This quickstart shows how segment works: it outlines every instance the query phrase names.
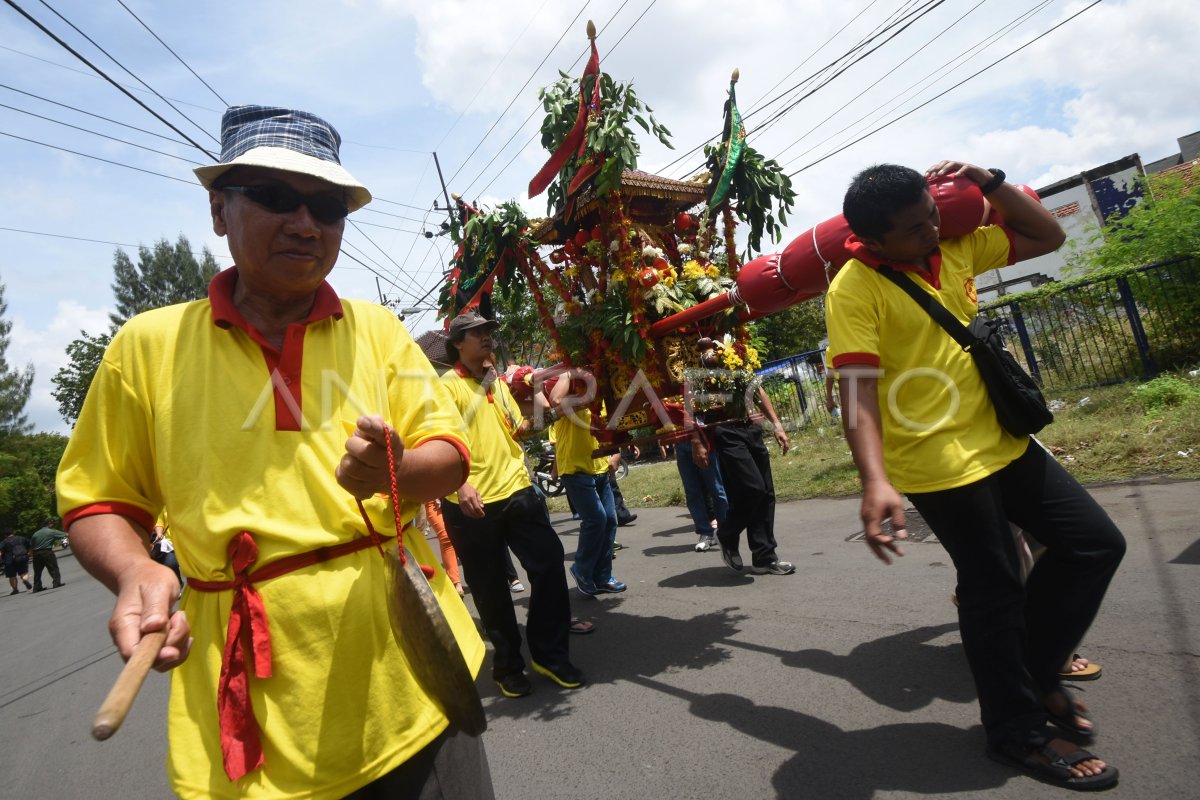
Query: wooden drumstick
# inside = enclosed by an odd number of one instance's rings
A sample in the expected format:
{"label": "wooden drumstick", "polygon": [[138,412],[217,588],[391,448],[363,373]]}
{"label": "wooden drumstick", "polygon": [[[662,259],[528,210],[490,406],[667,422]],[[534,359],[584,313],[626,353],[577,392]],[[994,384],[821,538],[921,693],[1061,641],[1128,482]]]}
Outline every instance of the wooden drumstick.
{"label": "wooden drumstick", "polygon": [[92,734],[95,739],[102,741],[112,736],[121,726],[161,648],[165,642],[167,633],[165,629],[148,633],[140,640],[115,683],[97,713],[92,728]]}

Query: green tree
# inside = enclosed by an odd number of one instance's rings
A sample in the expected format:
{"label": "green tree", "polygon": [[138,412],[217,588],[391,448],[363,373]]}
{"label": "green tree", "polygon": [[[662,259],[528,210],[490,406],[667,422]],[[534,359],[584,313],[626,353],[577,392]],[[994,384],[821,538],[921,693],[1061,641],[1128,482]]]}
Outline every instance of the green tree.
{"label": "green tree", "polygon": [[[1200,254],[1200,188],[1200,180],[1193,181],[1190,189],[1179,175],[1143,177],[1146,199],[1123,217],[1113,218],[1092,234],[1085,244],[1067,255],[1066,274],[1079,275],[1105,268],[1134,267],[1166,261],[1176,257]],[[1193,166],[1193,175],[1200,179],[1200,167]]]}
{"label": "green tree", "polygon": [[554,349],[549,333],[542,325],[532,294],[524,280],[519,277],[512,281],[498,282],[492,298],[495,319],[499,324],[498,335],[505,358],[511,363],[540,367],[547,366],[547,359]]}
{"label": "green tree", "polygon": [[83,403],[92,380],[111,339],[111,335],[107,333],[92,336],[81,330],[80,337],[68,344],[66,352],[70,362],[58,371],[52,380],[55,387],[52,391],[52,395],[59,404],[60,415],[72,425],[81,412]]}
{"label": "green tree", "polygon": [[4,296],[5,286],[0,282],[0,438],[7,438],[15,434],[24,434],[32,429],[24,412],[25,407],[29,399],[34,375],[33,365],[29,364],[23,371],[12,369],[7,360],[7,350],[10,343],[11,322],[6,318],[7,304]]}
{"label": "green tree", "polygon": [[764,360],[777,359],[817,349],[821,340],[826,336],[823,297],[816,297],[754,322],[756,336],[762,339],[765,351],[761,354]]}
{"label": "green tree", "polygon": [[73,425],[79,414],[96,369],[111,338],[128,319],[141,312],[206,296],[208,284],[219,269],[211,253],[205,246],[198,261],[185,237],[181,235],[173,247],[165,238],[157,242],[153,248],[140,247],[136,266],[126,253],[119,249],[115,252],[113,268],[114,277],[112,285],[117,311],[109,315],[111,324],[109,333],[93,336],[81,330],[81,338],[72,341],[66,349],[70,363],[58,371],[52,380],[55,387],[52,393],[59,404],[60,413],[67,422]]}
{"label": "green tree", "polygon": [[45,518],[56,516],[56,500],[54,490],[55,474],[68,438],[51,432],[29,435],[18,435],[5,438],[0,444],[0,526],[22,533],[27,533],[39,527]]}

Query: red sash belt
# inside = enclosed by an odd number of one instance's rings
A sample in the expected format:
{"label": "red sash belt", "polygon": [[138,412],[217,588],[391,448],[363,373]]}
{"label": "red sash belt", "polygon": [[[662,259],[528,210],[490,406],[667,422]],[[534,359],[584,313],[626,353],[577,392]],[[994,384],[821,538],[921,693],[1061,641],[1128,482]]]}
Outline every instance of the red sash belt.
{"label": "red sash belt", "polygon": [[255,677],[266,678],[272,675],[272,660],[267,616],[262,597],[253,585],[321,562],[328,561],[373,546],[382,549],[383,538],[371,528],[370,535],[332,546],[324,547],[282,558],[251,572],[258,556],[258,548],[250,532],[242,531],[231,540],[228,549],[235,579],[227,581],[205,581],[188,578],[187,587],[200,592],[234,591],[218,687],[218,705],[224,769],[230,780],[235,781],[264,764],[259,729],[250,700],[248,660]]}

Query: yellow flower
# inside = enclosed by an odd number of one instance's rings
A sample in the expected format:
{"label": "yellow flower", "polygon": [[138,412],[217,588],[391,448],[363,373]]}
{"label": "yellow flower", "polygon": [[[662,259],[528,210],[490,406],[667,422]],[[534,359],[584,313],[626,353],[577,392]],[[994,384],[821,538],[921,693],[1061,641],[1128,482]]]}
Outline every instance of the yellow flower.
{"label": "yellow flower", "polygon": [[722,351],[722,359],[727,369],[734,370],[738,369],[743,366],[743,361],[732,348],[724,348]]}
{"label": "yellow flower", "polygon": [[758,369],[761,365],[759,354],[756,348],[747,346],[746,351],[747,352],[746,361],[751,369]]}
{"label": "yellow flower", "polygon": [[695,260],[690,260],[682,266],[682,274],[685,279],[694,279],[699,277],[704,274],[704,269],[702,265]]}
{"label": "yellow flower", "polygon": [[627,277],[623,271],[615,271],[610,275],[609,280],[611,284],[623,283],[627,281]]}
{"label": "yellow flower", "polygon": [[716,279],[720,274],[720,270],[714,265],[710,265],[704,269],[704,274],[708,277],[712,279]]}
{"label": "yellow flower", "polygon": [[670,287],[674,285],[676,281],[676,279],[673,274],[669,274],[665,270],[661,280],[661,284],[667,287]]}

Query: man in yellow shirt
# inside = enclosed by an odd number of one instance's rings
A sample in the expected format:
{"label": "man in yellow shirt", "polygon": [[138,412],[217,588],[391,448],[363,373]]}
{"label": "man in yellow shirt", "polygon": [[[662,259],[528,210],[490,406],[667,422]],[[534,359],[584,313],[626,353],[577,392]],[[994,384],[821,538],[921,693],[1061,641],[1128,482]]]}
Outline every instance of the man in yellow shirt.
{"label": "man in yellow shirt", "polygon": [[[866,169],[853,180],[844,200],[844,215],[854,234],[846,244],[853,256],[833,280],[826,299],[830,365],[839,371],[845,433],[863,484],[861,515],[869,548],[886,563],[903,553],[899,542],[905,538],[904,491],[951,556],[957,570],[961,637],[979,697],[989,756],[1045,781],[1073,789],[1102,789],[1117,783],[1117,770],[1070,741],[1051,734],[1047,721],[1085,738],[1093,732],[1085,709],[1060,686],[1059,670],[1093,620],[1126,546],[1121,534],[1101,508],[1043,448],[1002,428],[974,361],[928,313],[886,275],[889,268],[946,307],[964,325],[978,313],[974,276],[990,269],[1055,250],[1065,237],[1056,220],[1036,201],[1005,181],[1005,173],[955,161],[942,161],[925,174],[887,163]],[[1003,217],[1008,229],[988,226],[960,238],[939,241],[940,218],[926,181],[956,174],[976,183]],[[1049,550],[1024,583],[1009,522],[1017,524]]]}
{"label": "man in yellow shirt", "polygon": [[520,634],[506,570],[506,552],[510,548],[521,562],[530,580],[530,599],[526,631],[533,669],[566,689],[580,688],[585,682],[584,674],[569,661],[568,635],[571,622],[568,588],[563,570],[564,549],[550,522],[545,502],[532,487],[522,450],[515,439],[528,428],[515,398],[492,366],[494,322],[470,311],[457,316],[450,322],[447,352],[456,363],[442,378],[468,428],[472,454],[469,478],[443,504],[443,518],[462,565],[485,632],[494,645],[493,678],[505,696],[513,698],[529,695],[533,689],[524,673]]}
{"label": "man in yellow shirt", "polygon": [[[109,629],[124,659],[148,632],[167,631],[155,666],[174,670],[170,697],[168,773],[173,791],[182,798],[340,798],[366,792],[394,797],[398,787],[439,797],[448,775],[461,784],[459,797],[494,797],[481,742],[456,731],[413,673],[394,636],[387,594],[391,589],[381,547],[395,547],[396,518],[408,529],[418,503],[453,490],[469,471],[465,427],[428,361],[392,313],[371,303],[341,300],[325,280],[337,257],[347,214],[369,202],[370,194],[338,162],[339,135],[326,121],[304,111],[239,105],[223,115],[221,163],[195,170],[207,193],[215,233],[227,237],[235,265],[213,278],[207,299],[147,312],[129,321],[114,338],[97,372],[59,469],[56,489],[74,553],[82,565],[117,595]],[[478,672],[483,645],[455,590],[440,569],[430,582],[472,673]],[[159,513],[167,513],[187,588],[176,610],[171,606],[181,587],[173,571],[150,559],[148,533]],[[404,544],[421,565],[437,563],[423,537],[408,535]],[[389,438],[403,507],[376,495],[389,492]]]}

